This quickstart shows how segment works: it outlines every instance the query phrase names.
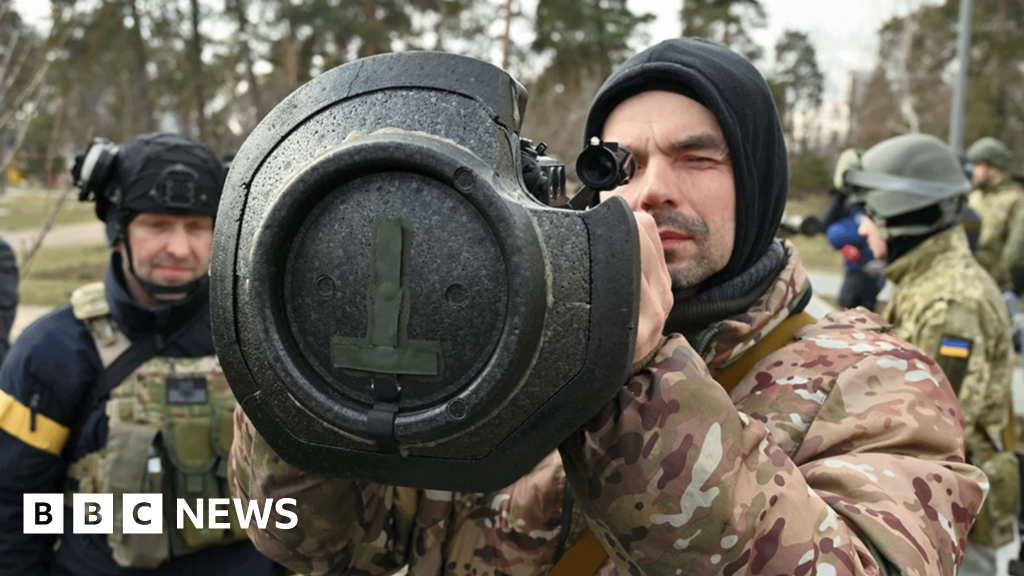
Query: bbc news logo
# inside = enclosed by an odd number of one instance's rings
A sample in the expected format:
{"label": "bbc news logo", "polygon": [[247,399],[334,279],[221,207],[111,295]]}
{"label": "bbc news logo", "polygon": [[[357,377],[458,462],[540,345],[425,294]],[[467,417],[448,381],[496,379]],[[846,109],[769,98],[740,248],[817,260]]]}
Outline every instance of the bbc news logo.
{"label": "bbc news logo", "polygon": [[[176,529],[183,529],[187,520],[197,529],[230,529],[229,515],[232,504],[241,528],[247,529],[253,521],[259,529],[266,529],[270,521],[272,509],[288,522],[275,521],[275,528],[287,530],[294,528],[298,522],[296,514],[285,506],[296,506],[296,499],[289,498],[264,500],[262,511],[256,501],[250,501],[245,509],[240,499],[216,498],[196,500],[194,509],[185,499],[177,499],[175,509]],[[164,531],[163,494],[122,494],[122,534],[159,534]],[[76,534],[112,534],[114,530],[114,494],[73,494],[72,532]],[[23,500],[23,530],[25,534],[62,534],[64,530],[64,494],[26,494]]]}

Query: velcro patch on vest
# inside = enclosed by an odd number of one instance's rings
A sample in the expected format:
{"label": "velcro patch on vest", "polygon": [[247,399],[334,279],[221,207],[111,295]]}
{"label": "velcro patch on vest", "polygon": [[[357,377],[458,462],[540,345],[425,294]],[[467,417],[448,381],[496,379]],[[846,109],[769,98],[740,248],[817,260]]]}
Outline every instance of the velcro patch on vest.
{"label": "velcro patch on vest", "polygon": [[208,394],[207,381],[205,377],[193,377],[183,378],[167,377],[166,384],[167,397],[166,401],[168,405],[181,405],[204,404],[208,402]]}

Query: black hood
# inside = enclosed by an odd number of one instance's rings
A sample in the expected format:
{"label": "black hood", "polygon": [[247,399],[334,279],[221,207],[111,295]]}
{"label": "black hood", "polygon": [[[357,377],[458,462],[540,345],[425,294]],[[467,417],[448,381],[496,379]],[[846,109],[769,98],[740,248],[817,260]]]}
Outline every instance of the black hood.
{"label": "black hood", "polygon": [[785,207],[788,185],[788,173],[786,148],[781,124],[771,92],[761,73],[743,57],[720,45],[700,39],[682,38],[664,41],[640,53],[627,61],[606,81],[595,98],[585,123],[584,146],[591,136],[601,136],[604,124],[613,109],[628,98],[645,91],[660,90],[675,92],[694,99],[710,109],[718,120],[731,154],[736,190],[736,221],[734,249],[725,268],[708,279],[700,288],[704,291],[729,281],[752,267],[766,254],[774,239]]}

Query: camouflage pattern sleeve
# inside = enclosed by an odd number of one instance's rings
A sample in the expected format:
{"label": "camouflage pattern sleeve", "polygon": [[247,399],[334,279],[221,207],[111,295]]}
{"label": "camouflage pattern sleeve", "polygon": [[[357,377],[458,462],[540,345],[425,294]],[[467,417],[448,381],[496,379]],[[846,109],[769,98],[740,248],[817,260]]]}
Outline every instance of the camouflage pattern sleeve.
{"label": "camouflage pattern sleeve", "polygon": [[763,359],[729,395],[725,392],[682,337],[674,336],[662,347],[646,370],[631,380],[605,409],[562,446],[566,473],[590,523],[623,574],[876,574],[900,571],[906,575],[956,574],[969,529],[985,493],[984,474],[963,462],[963,438],[955,396],[934,362],[896,339],[872,333],[844,337],[805,338]]}
{"label": "camouflage pattern sleeve", "polygon": [[1020,254],[1024,247],[1020,245],[1024,242],[1024,232],[1020,228],[1024,221],[1024,187],[1011,177],[1004,184],[1005,188],[1015,191],[1018,199],[1012,206],[1010,212],[1006,215],[1007,223],[1007,239],[1000,255],[1001,264],[1003,269],[1012,273],[1015,264],[1019,263],[1021,256]]}
{"label": "camouflage pattern sleeve", "polygon": [[[228,473],[233,494],[247,507],[250,501],[261,504],[270,498],[296,498],[297,527],[287,530],[275,529],[274,517],[263,531],[250,524],[249,536],[263,554],[301,574],[312,576],[341,574],[365,576],[389,575],[406,566],[408,576],[529,576],[546,574],[552,565],[562,531],[565,478],[558,452],[553,452],[524,477],[507,488],[491,493],[468,493],[413,489],[325,478],[300,471],[280,459],[255,430],[240,408],[235,413],[236,434]],[[573,513],[567,543],[571,547],[586,526],[581,513]]]}
{"label": "camouflage pattern sleeve", "polygon": [[348,570],[368,576],[389,574],[405,564],[417,495],[415,490],[335,479],[329,479],[300,471],[283,461],[265,442],[239,407],[235,412],[235,438],[229,460],[229,479],[232,493],[248,508],[250,500],[260,503],[269,498],[296,498],[297,504],[293,509],[298,519],[298,526],[287,530],[275,529],[275,522],[285,520],[273,513],[266,529],[260,530],[253,522],[248,529],[249,537],[263,554],[301,574],[338,574]]}
{"label": "camouflage pattern sleeve", "polygon": [[[966,437],[967,454],[984,460],[994,452],[1009,418],[1006,406],[1011,401],[1012,353],[1009,334],[999,333],[1007,329],[1008,319],[999,317],[1000,310],[990,310],[978,295],[970,301],[936,300],[900,325],[896,330],[901,338],[919,347],[925,354],[937,360],[959,397]],[[950,343],[962,345],[959,349],[948,347]],[[955,356],[946,351],[951,349]]]}
{"label": "camouflage pattern sleeve", "polygon": [[1024,190],[1013,179],[1006,179],[1001,184],[973,191],[970,197],[970,204],[981,217],[982,225],[976,258],[985,270],[989,272],[1001,290],[1009,289],[1009,271],[1006,267],[1008,242],[1012,234],[1012,226],[1018,223],[1024,210]]}
{"label": "camouflage pattern sleeve", "polygon": [[[1014,214],[1010,216],[1010,229],[1008,239],[1002,253],[1002,261],[1009,272],[1013,290],[1019,295],[1024,293],[1024,202],[1021,202]],[[1024,196],[1024,189],[1021,194]]]}

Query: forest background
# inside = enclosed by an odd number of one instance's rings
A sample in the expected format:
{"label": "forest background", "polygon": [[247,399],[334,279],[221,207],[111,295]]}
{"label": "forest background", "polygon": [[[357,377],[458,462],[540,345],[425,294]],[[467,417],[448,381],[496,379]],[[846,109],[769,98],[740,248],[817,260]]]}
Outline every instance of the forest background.
{"label": "forest background", "polygon": [[[625,0],[538,0],[523,10],[524,0],[52,0],[46,28],[26,21],[11,0],[0,0],[0,183],[7,187],[64,188],[74,156],[96,135],[118,142],[143,132],[178,131],[208,145],[220,156],[235,152],[259,121],[290,92],[324,71],[361,57],[402,50],[441,50],[490,61],[510,71],[531,93],[522,135],[542,143],[572,171],[587,108],[599,86],[618,64],[655,40],[648,32],[655,15],[633,11]],[[822,205],[836,154],[849,146],[864,148],[898,133],[923,132],[947,139],[955,71],[959,0],[932,0],[887,19],[878,30],[863,30],[878,37],[874,67],[848,73],[841,104],[825,102],[826,82],[811,33],[787,28],[771,43],[757,42],[769,21],[764,0],[678,0],[678,34],[712,39],[745,54],[762,71],[772,90],[786,130],[791,169],[791,211],[814,211]],[[1014,151],[1014,171],[1024,171],[1024,0],[975,0],[965,143],[986,135],[1003,139]],[[52,199],[34,199],[0,207],[0,230],[30,226],[18,210],[50,210]],[[93,217],[81,207],[59,217],[57,224],[85,222]],[[59,302],[68,286],[96,271],[73,275],[45,301]],[[69,248],[67,265],[82,265]],[[96,246],[96,266],[102,266],[103,250]],[[839,265],[833,252],[820,259]]]}
{"label": "forest background", "polygon": [[[535,11],[525,13],[511,0],[51,0],[51,25],[45,36],[21,17],[10,0],[0,0],[0,172],[53,186],[91,134],[121,141],[139,133],[160,130],[182,132],[208,145],[219,154],[234,152],[264,115],[292,91],[321,72],[361,57],[401,50],[441,50],[487,60],[504,67],[528,87],[531,96],[523,135],[549,144],[551,151],[572,166],[588,104],[603,80],[635,50],[651,43],[646,29],[655,16],[631,11],[624,0],[538,0]],[[889,136],[913,131],[947,137],[954,75],[958,0],[923,6],[885,22],[878,31],[878,56],[874,70],[850,72],[842,109],[822,106],[825,82],[814,43],[805,31],[786,29],[772,46],[758,45],[751,32],[766,25],[767,16],[761,0],[683,0],[679,10],[679,34],[711,38],[751,58],[769,80],[787,131],[795,194],[827,188],[830,165],[837,151],[849,146],[866,147]],[[1024,0],[975,0],[965,142],[989,135],[1002,139],[1015,151],[1016,170],[1024,167]]]}

